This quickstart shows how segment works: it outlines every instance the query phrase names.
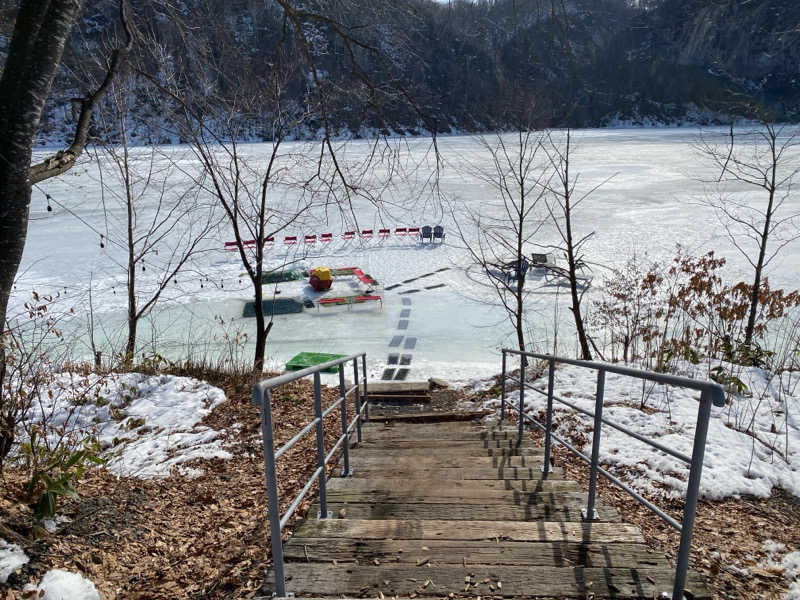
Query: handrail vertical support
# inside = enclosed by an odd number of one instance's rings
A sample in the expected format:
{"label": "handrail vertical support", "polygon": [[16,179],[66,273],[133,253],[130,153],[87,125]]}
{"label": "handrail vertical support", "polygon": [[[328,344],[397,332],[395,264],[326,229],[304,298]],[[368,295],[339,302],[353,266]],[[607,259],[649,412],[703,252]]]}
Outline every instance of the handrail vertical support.
{"label": "handrail vertical support", "polygon": [[264,391],[260,386],[256,385],[253,390],[253,402],[260,407],[260,411],[264,460],[264,470],[267,490],[268,512],[273,563],[273,567],[275,575],[275,591],[278,597],[286,597],[283,550],[281,537],[280,514],[278,495],[274,444],[269,390]]}
{"label": "handrail vertical support", "polygon": [[317,466],[320,470],[318,478],[318,482],[320,502],[320,511],[318,515],[319,520],[331,517],[327,510],[326,484],[325,463],[324,434],[324,429],[321,398],[321,385],[319,371],[313,373],[314,401],[315,418],[318,419],[316,427],[317,455]]}
{"label": "handrail vertical support", "polygon": [[506,352],[504,348],[502,351],[502,364],[501,387],[501,405],[500,418],[501,426],[505,418],[506,385]]}
{"label": "handrail vertical support", "polygon": [[548,376],[548,392],[545,431],[544,463],[542,467],[542,471],[545,475],[549,473],[550,469],[551,439],[552,415],[553,407],[554,385],[555,359],[549,359]]}
{"label": "handrail vertical support", "polygon": [[365,353],[362,357],[363,385],[363,401],[366,405],[364,411],[364,417],[365,422],[369,422],[369,405],[368,390],[367,385],[368,373],[366,363],[366,356]]}
{"label": "handrail vertical support", "polygon": [[518,437],[517,445],[520,445],[523,437],[524,421],[523,414],[524,416],[524,403],[525,381],[525,369],[527,361],[524,355],[520,355],[519,398],[519,414]]}
{"label": "handrail vertical support", "polygon": [[605,374],[605,369],[599,369],[597,377],[596,398],[591,463],[588,498],[587,508],[581,512],[584,520],[594,520],[599,518],[598,514],[595,508],[597,473],[599,462],[599,454],[601,433],[604,396]]}
{"label": "handrail vertical support", "polygon": [[357,422],[356,426],[357,430],[357,442],[362,443],[362,432],[361,425],[362,421],[359,382],[358,358],[357,357],[353,360],[354,376],[354,406],[357,417]]}
{"label": "handrail vertical support", "polygon": [[344,376],[344,364],[339,366],[339,382],[340,396],[342,401],[340,406],[342,435],[345,439],[343,445],[343,467],[342,476],[346,477],[350,475],[349,455],[349,446],[350,442],[347,430],[348,426],[347,419],[347,407],[346,392]]}
{"label": "handrail vertical support", "polygon": [[697,426],[696,426],[691,464],[687,488],[687,492],[678,553],[672,597],[675,600],[683,600],[691,547],[692,536],[702,471],[704,455],[711,411],[712,399],[710,391],[702,391],[698,411]]}

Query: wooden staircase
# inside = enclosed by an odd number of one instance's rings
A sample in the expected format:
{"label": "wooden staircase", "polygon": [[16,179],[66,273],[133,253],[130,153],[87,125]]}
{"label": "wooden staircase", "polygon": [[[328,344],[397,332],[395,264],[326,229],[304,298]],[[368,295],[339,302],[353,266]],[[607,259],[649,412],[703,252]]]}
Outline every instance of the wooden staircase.
{"label": "wooden staircase", "polygon": [[[363,442],[350,451],[351,478],[334,477],[328,480],[327,492],[329,519],[316,519],[320,507],[316,503],[285,545],[287,589],[297,596],[393,598],[442,597],[641,598],[652,600],[671,590],[674,570],[663,555],[648,549],[637,527],[623,523],[617,509],[598,504],[599,521],[582,523],[580,509],[586,506],[586,495],[556,467],[544,478],[542,474],[542,451],[528,438],[519,440],[515,429],[487,429],[477,422],[408,423],[389,421],[363,424]],[[711,598],[704,580],[690,570],[686,598]],[[275,585],[268,577],[263,591],[270,593]]]}

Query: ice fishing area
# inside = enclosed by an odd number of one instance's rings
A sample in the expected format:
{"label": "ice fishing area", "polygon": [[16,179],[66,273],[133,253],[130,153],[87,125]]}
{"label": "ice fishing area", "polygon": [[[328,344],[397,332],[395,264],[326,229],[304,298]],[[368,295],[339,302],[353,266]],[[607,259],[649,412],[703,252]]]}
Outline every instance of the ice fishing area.
{"label": "ice fishing area", "polygon": [[[456,136],[439,138],[440,168],[437,188],[432,186],[434,161],[430,139],[403,140],[393,150],[404,170],[380,161],[371,165],[366,180],[376,202],[356,195],[339,208],[328,199],[312,200],[310,208],[271,239],[265,249],[267,269],[300,272],[298,278],[264,284],[264,298],[294,300],[301,311],[275,315],[267,343],[268,368],[278,369],[299,352],[346,353],[367,351],[370,377],[415,380],[435,376],[457,381],[497,373],[501,347],[514,344],[513,328],[489,279],[465,247],[479,236],[470,214],[501,212],[498,196],[483,178],[492,173],[488,150],[474,137]],[[726,272],[732,279],[747,276],[749,265],[730,243],[704,199],[721,191],[713,184],[719,173],[695,151],[699,128],[590,130],[573,131],[571,172],[579,174],[576,190],[580,194],[609,179],[581,204],[572,221],[580,236],[595,232],[586,248],[589,287],[584,300],[588,312],[606,277],[635,253],[669,261],[678,242],[695,255],[713,250],[727,259]],[[121,352],[125,344],[127,267],[123,236],[125,210],[110,161],[93,154],[66,175],[34,187],[27,243],[8,317],[25,320],[31,293],[56,296],[49,313],[57,317],[74,356],[92,358],[92,345],[106,356]],[[141,321],[136,357],[159,355],[172,359],[214,360],[228,356],[251,362],[255,319],[244,314],[254,295],[237,250],[225,245],[234,238],[220,207],[202,190],[193,196],[198,212],[185,215],[169,233],[188,238],[198,227],[194,218],[205,203],[214,210],[216,221],[193,255],[167,286],[152,313]],[[525,286],[530,348],[575,353],[566,282],[543,269],[531,268]],[[169,183],[144,190],[137,202],[144,208],[138,216],[143,222],[165,195],[184,193],[199,176],[202,166],[187,146],[132,149],[155,173],[170,174]],[[155,241],[137,272],[137,288],[144,293],[155,288],[169,269],[170,237]],[[788,245],[772,263],[768,273],[772,287],[796,288],[800,246]],[[543,204],[536,212],[543,223],[527,253],[547,253],[557,262],[564,259],[548,245],[560,243]],[[291,214],[306,196],[289,185],[272,190],[269,199],[283,215]],[[369,141],[352,141],[341,149],[342,161],[361,166],[373,148]],[[269,144],[246,144],[238,148],[256,171],[269,157]],[[315,291],[307,280],[316,267],[325,267],[333,275],[330,290]],[[730,187],[723,190],[744,204],[763,200],[753,189]],[[421,239],[422,228],[438,226],[441,236]],[[309,146],[300,142],[286,145],[287,152],[301,153]],[[702,135],[724,137],[725,129],[705,130]]]}

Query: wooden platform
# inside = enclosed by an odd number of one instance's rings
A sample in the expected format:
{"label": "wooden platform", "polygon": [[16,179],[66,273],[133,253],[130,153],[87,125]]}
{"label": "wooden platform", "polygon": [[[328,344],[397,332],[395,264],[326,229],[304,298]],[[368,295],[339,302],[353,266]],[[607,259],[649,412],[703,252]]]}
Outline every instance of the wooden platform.
{"label": "wooden platform", "polygon": [[[586,494],[573,482],[564,479],[560,468],[542,477],[542,452],[528,439],[518,440],[516,429],[487,430],[475,422],[406,423],[402,422],[372,423],[363,425],[363,443],[350,450],[352,477],[330,479],[327,487],[328,509],[334,518],[321,520],[311,517],[297,527],[285,546],[287,590],[298,596],[325,598],[510,597],[571,598],[659,598],[662,592],[671,592],[674,568],[664,556],[647,548],[637,527],[623,523],[617,510],[599,503],[599,521],[583,522],[579,511],[586,505]],[[700,576],[690,571],[687,598],[711,598],[706,585]],[[275,583],[269,574],[263,592],[271,594]],[[320,505],[314,504],[308,514],[316,516]]]}

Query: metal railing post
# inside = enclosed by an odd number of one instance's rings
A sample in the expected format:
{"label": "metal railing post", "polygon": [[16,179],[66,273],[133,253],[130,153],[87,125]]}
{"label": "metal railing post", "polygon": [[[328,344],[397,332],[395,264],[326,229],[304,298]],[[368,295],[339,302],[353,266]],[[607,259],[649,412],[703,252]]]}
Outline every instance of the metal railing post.
{"label": "metal railing post", "polygon": [[501,425],[504,420],[505,416],[506,383],[506,352],[503,348],[502,353],[502,364],[501,387],[501,406],[500,419]]}
{"label": "metal railing post", "polygon": [[595,505],[597,474],[602,423],[603,403],[605,379],[605,370],[599,368],[597,377],[596,400],[595,411],[591,463],[587,509],[581,513],[585,520],[593,520],[598,518],[598,514],[595,510]]}
{"label": "metal railing post", "polygon": [[339,386],[341,399],[342,401],[340,406],[341,417],[342,437],[344,438],[343,445],[343,467],[342,476],[346,477],[350,475],[349,456],[349,435],[347,431],[348,426],[347,419],[347,409],[346,392],[344,376],[344,364],[339,366]]}
{"label": "metal railing post", "polygon": [[685,505],[672,596],[673,600],[683,600],[684,592],[689,562],[696,508],[698,498],[712,402],[711,391],[702,391],[698,413],[697,425],[695,433]]}
{"label": "metal railing post", "polygon": [[520,386],[519,391],[519,414],[518,437],[517,445],[520,445],[523,437],[524,421],[523,414],[524,416],[524,403],[525,381],[525,373],[526,359],[524,355],[520,355],[520,373],[519,382]]}
{"label": "metal railing post", "polygon": [[318,478],[318,482],[320,502],[320,512],[317,518],[324,519],[328,517],[326,492],[325,458],[323,418],[322,412],[320,375],[318,371],[313,373],[314,403],[315,416],[318,420],[316,427],[317,453],[317,467],[321,469]]}
{"label": "metal railing post", "polygon": [[362,366],[364,382],[363,383],[363,401],[366,405],[364,411],[364,419],[367,423],[369,420],[369,402],[367,384],[368,374],[366,364],[366,357],[365,353],[362,357]]}
{"label": "metal railing post", "polygon": [[361,405],[360,398],[359,381],[358,358],[356,357],[353,362],[354,374],[354,383],[355,387],[354,392],[354,406],[357,416],[357,421],[356,425],[357,431],[357,442],[361,443],[362,439],[361,422]]}
{"label": "metal railing post", "polygon": [[554,384],[555,361],[552,357],[549,361],[548,378],[548,392],[545,431],[544,463],[542,467],[542,471],[545,475],[549,473],[550,469],[551,439],[552,415],[553,406]]}
{"label": "metal railing post", "polygon": [[261,424],[264,459],[264,470],[267,490],[268,510],[269,521],[276,595],[280,597],[286,597],[283,550],[281,537],[280,512],[278,495],[270,398],[270,391],[262,391],[261,386],[255,385],[253,392],[253,402],[260,407]]}

